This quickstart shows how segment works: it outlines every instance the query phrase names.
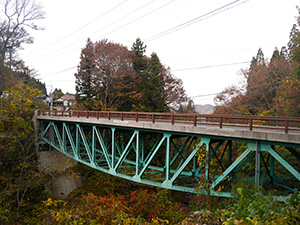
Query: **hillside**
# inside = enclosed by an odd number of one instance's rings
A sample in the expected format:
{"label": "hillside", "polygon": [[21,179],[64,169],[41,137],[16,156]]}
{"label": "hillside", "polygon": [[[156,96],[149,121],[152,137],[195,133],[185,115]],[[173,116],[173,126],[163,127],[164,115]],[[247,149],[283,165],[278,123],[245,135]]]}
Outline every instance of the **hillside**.
{"label": "hillside", "polygon": [[195,104],[195,109],[197,113],[204,114],[212,114],[214,109],[214,106],[210,105],[211,104],[199,105]]}

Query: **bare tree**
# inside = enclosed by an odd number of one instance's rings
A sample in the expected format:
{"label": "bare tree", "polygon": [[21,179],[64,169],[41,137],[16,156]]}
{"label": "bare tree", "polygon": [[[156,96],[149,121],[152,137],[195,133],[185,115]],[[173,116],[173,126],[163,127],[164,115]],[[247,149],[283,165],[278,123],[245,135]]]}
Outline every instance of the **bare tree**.
{"label": "bare tree", "polygon": [[28,32],[27,28],[36,30],[40,30],[44,29],[35,24],[35,21],[40,20],[45,18],[45,14],[42,10],[43,7],[39,4],[38,4],[33,0],[0,0],[0,4],[2,9],[0,13],[0,62],[2,65],[6,62],[11,62],[14,55],[18,49],[22,49],[21,45],[25,43],[29,44],[33,43],[33,39]]}

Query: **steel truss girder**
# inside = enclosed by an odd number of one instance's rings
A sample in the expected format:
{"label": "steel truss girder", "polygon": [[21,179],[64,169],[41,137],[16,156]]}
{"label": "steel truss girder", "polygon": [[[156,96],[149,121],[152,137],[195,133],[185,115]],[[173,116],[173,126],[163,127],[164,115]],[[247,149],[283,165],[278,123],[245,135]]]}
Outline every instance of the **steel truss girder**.
{"label": "steel truss girder", "polygon": [[[255,185],[259,186],[266,182],[271,182],[284,188],[288,191],[293,190],[285,184],[287,180],[300,182],[300,173],[281,156],[274,150],[273,143],[269,143],[250,140],[239,140],[247,143],[248,147],[234,159],[232,159],[232,139],[221,137],[212,137],[196,134],[174,133],[170,132],[108,126],[42,120],[42,133],[41,138],[50,145],[68,156],[80,162],[100,171],[136,182],[169,189],[187,192],[215,195],[226,197],[231,197],[230,193],[222,191],[215,191],[218,187],[232,178],[236,178],[238,173],[255,158],[255,178],[245,177],[244,179],[255,181]],[[294,178],[279,178],[274,175],[274,164],[275,160],[285,168]],[[202,146],[205,146],[206,152],[206,159],[198,166],[197,159],[197,153]],[[199,180],[204,177],[209,185],[209,194],[206,190],[198,190]],[[288,145],[287,150],[299,159],[299,153]],[[266,178],[262,177],[262,166],[269,173]],[[269,154],[266,161],[262,154]],[[223,172],[218,172],[220,167]]]}

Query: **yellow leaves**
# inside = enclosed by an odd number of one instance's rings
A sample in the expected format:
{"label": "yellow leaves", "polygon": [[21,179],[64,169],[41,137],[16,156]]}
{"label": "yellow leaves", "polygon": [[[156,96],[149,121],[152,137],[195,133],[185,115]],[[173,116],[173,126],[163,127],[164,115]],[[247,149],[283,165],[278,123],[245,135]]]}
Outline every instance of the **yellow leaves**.
{"label": "yellow leaves", "polygon": [[49,206],[53,204],[52,201],[51,197],[50,199],[49,197],[47,201],[43,201],[44,205],[45,206]]}
{"label": "yellow leaves", "polygon": [[156,218],[152,218],[152,222],[155,224],[164,225],[165,224],[169,224],[169,221],[168,220],[164,220],[157,217]]}
{"label": "yellow leaves", "polygon": [[[43,201],[44,206],[47,207],[52,206],[56,207],[61,203],[64,201],[60,200],[56,200],[49,198],[45,201]],[[65,205],[67,202],[64,203],[64,204]]]}
{"label": "yellow leaves", "polygon": [[207,153],[206,146],[204,143],[199,149],[196,154],[197,158],[197,161],[200,166],[204,161],[206,157],[206,151]]}
{"label": "yellow leaves", "polygon": [[238,225],[259,225],[259,222],[255,220],[256,218],[251,219],[250,217],[246,217],[246,219],[245,220],[241,219],[240,220],[236,219],[234,219],[232,218],[227,221],[223,222],[222,225],[227,225],[231,224]]}
{"label": "yellow leaves", "polygon": [[31,87],[23,83],[17,83],[12,86],[6,90],[4,92],[2,98],[1,96],[2,103],[5,107],[6,111],[2,113],[13,113],[13,114],[26,112],[32,109],[34,105],[33,98],[38,96],[41,95],[41,91],[37,89]]}
{"label": "yellow leaves", "polygon": [[223,184],[221,187],[220,185],[216,191],[216,193],[220,193],[224,188]]}
{"label": "yellow leaves", "polygon": [[273,113],[269,110],[264,110],[259,114],[257,115],[260,116],[271,116],[272,114]]}
{"label": "yellow leaves", "polygon": [[70,217],[71,219],[71,216],[69,212],[61,212],[63,213],[57,212],[54,217],[55,221],[58,222],[64,222],[64,221],[69,219]]}

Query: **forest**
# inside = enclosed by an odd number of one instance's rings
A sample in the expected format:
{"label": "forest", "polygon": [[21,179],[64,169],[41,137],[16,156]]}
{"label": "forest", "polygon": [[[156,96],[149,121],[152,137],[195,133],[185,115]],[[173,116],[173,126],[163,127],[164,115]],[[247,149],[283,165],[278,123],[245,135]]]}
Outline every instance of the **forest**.
{"label": "forest", "polygon": [[[79,164],[65,172],[70,175],[83,178],[83,185],[72,193],[65,199],[53,199],[51,191],[51,180],[58,174],[40,170],[33,119],[35,109],[48,109],[48,105],[41,100],[46,93],[46,85],[37,79],[36,71],[29,69],[23,61],[17,57],[17,51],[25,44],[32,44],[33,40],[29,33],[30,29],[38,30],[42,29],[34,23],[44,17],[44,11],[32,1],[18,1],[20,5],[14,13],[9,13],[11,1],[6,0],[2,6],[7,17],[0,20],[0,166],[0,224],[225,224],[300,224],[300,195],[296,190],[288,196],[287,200],[280,202],[269,196],[273,195],[263,188],[258,191],[246,182],[237,182],[232,191],[236,197],[232,199],[208,196],[188,194],[136,184],[108,175]],[[170,69],[162,65],[157,54],[153,52],[150,57],[145,55],[146,45],[137,37],[130,50],[120,44],[104,39],[93,43],[89,38],[81,52],[78,70],[74,75],[76,79],[76,110],[100,110],[156,112],[195,112],[192,100],[186,95],[182,81],[171,74]],[[287,46],[275,49],[270,60],[264,57],[263,49],[258,50],[257,55],[253,57],[248,69],[239,71],[244,81],[241,85],[228,87],[214,99],[216,105],[214,113],[247,115],[300,117],[300,16],[298,16],[296,23],[292,28]],[[239,155],[245,146],[235,143]],[[300,154],[300,149],[295,150]]]}

